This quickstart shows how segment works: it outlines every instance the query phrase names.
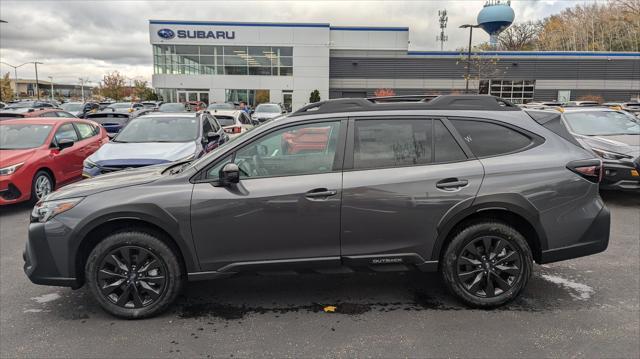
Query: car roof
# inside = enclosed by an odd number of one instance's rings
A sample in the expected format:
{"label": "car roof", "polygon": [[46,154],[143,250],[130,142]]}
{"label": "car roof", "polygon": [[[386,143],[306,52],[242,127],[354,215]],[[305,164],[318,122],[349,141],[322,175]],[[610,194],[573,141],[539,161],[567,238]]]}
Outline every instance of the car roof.
{"label": "car roof", "polygon": [[0,122],[1,125],[10,124],[33,124],[54,125],[66,121],[81,122],[90,123],[92,122],[83,119],[75,118],[70,118],[48,117],[39,117],[37,118],[23,118],[9,119],[1,121]]}
{"label": "car roof", "polygon": [[592,112],[596,111],[600,112],[604,111],[609,112],[616,112],[618,111],[607,107],[594,106],[592,107],[569,107],[563,108],[563,112],[567,113],[568,112]]}
{"label": "car roof", "polygon": [[146,117],[180,117],[191,118],[196,117],[201,113],[199,112],[150,112],[140,116],[139,117],[139,118]]}
{"label": "car roof", "polygon": [[231,109],[215,109],[210,112],[213,116],[220,115],[230,115],[235,116],[239,115],[242,111],[241,110]]}

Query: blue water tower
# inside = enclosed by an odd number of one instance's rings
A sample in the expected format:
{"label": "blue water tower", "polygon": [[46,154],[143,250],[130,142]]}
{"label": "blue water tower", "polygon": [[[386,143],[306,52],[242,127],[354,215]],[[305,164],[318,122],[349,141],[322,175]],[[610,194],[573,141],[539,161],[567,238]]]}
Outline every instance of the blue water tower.
{"label": "blue water tower", "polygon": [[495,48],[498,42],[498,35],[513,23],[515,16],[514,10],[510,6],[510,1],[489,0],[485,3],[484,7],[477,16],[477,24],[490,35],[490,45]]}

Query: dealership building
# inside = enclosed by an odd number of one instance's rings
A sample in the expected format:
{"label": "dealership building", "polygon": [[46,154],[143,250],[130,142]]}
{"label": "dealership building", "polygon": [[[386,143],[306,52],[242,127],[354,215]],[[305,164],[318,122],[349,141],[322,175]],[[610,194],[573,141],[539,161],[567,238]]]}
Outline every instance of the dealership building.
{"label": "dealership building", "polygon": [[[466,55],[459,52],[409,51],[409,27],[383,27],[335,26],[325,23],[259,23],[150,20],[150,40],[152,45],[154,70],[152,84],[165,101],[178,102],[188,101],[223,102],[244,100],[252,105],[265,102],[281,103],[294,110],[309,102],[310,92],[318,90],[321,98],[359,97],[372,96],[377,89],[392,89],[397,95],[463,92],[465,87]],[[519,103],[534,101],[575,100],[588,96],[598,96],[606,101],[626,101],[640,97],[640,52],[530,52],[498,51],[477,53],[472,55],[470,89],[476,93],[488,93]]]}

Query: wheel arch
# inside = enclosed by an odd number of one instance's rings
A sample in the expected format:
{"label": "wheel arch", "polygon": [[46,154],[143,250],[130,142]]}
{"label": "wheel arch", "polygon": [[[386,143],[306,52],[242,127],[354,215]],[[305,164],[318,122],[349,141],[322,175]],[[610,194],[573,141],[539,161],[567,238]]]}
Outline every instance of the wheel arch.
{"label": "wheel arch", "polygon": [[53,185],[52,183],[54,190],[57,183],[56,177],[54,171],[50,168],[46,166],[40,166],[32,173],[34,173],[33,177],[35,177],[36,174],[41,171],[47,172],[50,176],[53,182]]}
{"label": "wheel arch", "polygon": [[512,226],[522,233],[530,247],[533,257],[536,262],[540,261],[542,251],[548,248],[546,235],[541,225],[536,208],[522,196],[515,194],[500,194],[478,197],[470,204],[453,207],[438,223],[437,231],[438,235],[432,253],[432,260],[440,261],[447,244],[461,229],[471,223],[489,220],[500,221]]}
{"label": "wheel arch", "polygon": [[103,240],[111,234],[122,231],[131,230],[141,230],[155,236],[169,246],[176,255],[185,275],[189,272],[196,270],[196,262],[192,256],[190,249],[186,247],[182,241],[176,239],[176,234],[157,221],[137,215],[126,214],[115,217],[97,219],[92,221],[90,225],[84,227],[80,233],[75,237],[79,239],[74,255],[70,258],[77,278],[81,285],[85,282],[84,273],[84,267],[91,251]]}

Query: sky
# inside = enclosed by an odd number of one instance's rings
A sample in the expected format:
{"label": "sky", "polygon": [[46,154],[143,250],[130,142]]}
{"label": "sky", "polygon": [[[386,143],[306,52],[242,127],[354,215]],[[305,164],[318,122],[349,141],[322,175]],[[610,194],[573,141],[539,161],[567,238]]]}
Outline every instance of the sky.
{"label": "sky", "polygon": [[[211,0],[189,1],[95,1],[89,0],[59,1],[0,0],[0,18],[8,23],[0,23],[0,60],[15,66],[30,61],[43,62],[38,67],[39,78],[45,80],[51,75],[55,82],[72,84],[79,83],[79,78],[86,78],[97,84],[106,73],[116,70],[130,79],[152,80],[152,49],[149,43],[148,19],[265,22],[316,22],[329,23],[334,26],[393,26],[410,27],[410,50],[438,50],[440,45],[435,39],[439,33],[438,10],[446,9],[450,18],[446,32],[449,40],[445,45],[445,51],[467,46],[468,31],[458,28],[460,24],[473,23],[485,0],[419,1],[390,0],[384,1],[331,0],[268,1]],[[515,22],[538,20],[572,6],[595,0],[512,0],[512,6],[516,15]],[[34,78],[34,65],[29,64],[18,68],[18,78]],[[478,29],[474,34],[474,43],[488,42],[488,35]],[[13,69],[0,63],[0,73],[14,75]]]}

